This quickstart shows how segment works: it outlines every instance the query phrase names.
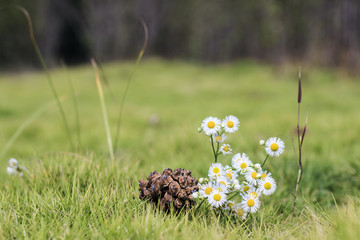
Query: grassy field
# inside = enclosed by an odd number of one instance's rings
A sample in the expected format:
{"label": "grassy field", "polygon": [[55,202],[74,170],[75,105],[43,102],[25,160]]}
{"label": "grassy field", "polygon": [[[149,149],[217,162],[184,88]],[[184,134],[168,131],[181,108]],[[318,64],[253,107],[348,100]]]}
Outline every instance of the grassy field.
{"label": "grassy field", "polygon": [[[106,137],[93,69],[88,66],[69,69],[67,74],[64,69],[56,69],[51,72],[69,121],[75,148],[71,148],[62,120],[43,73],[16,73],[0,75],[0,151],[8,143],[12,136],[25,121],[29,123],[0,159],[0,238],[66,239],[83,238],[110,239],[234,239],[238,238],[269,239],[320,239],[356,239],[360,234],[360,147],[360,110],[360,80],[335,72],[303,67],[303,86],[302,123],[308,111],[308,132],[303,148],[304,173],[300,188],[300,197],[294,222],[290,221],[291,209],[293,198],[289,191],[294,191],[297,174],[296,154],[293,147],[297,117],[297,69],[290,66],[282,68],[246,61],[220,65],[203,65],[154,59],[150,59],[141,63],[135,74],[124,109],[119,141],[114,163],[109,161]],[[153,210],[151,206],[138,199],[138,180],[155,170],[161,171],[165,168],[189,168],[197,178],[205,176],[213,159],[208,139],[196,131],[202,120],[210,115],[222,118],[231,114],[240,119],[240,130],[227,139],[234,152],[246,152],[254,162],[261,162],[266,154],[258,143],[260,139],[277,136],[283,139],[286,145],[285,153],[281,157],[269,159],[266,168],[271,171],[279,186],[274,195],[264,198],[263,207],[246,223],[234,218],[219,219],[213,212],[200,211],[177,215],[166,215]],[[112,63],[103,67],[116,99],[120,101],[133,63]],[[108,88],[104,86],[111,131],[114,137],[120,104],[112,98]],[[6,168],[10,157],[15,158],[30,171],[22,178],[7,175]],[[77,134],[76,116],[68,77],[72,81],[79,109],[80,135]],[[229,164],[231,156],[221,158],[220,163]]]}

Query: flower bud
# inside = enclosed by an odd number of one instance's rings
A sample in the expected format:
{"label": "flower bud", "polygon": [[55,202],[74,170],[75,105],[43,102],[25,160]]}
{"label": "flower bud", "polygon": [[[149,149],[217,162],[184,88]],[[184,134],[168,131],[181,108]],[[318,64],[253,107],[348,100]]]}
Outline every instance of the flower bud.
{"label": "flower bud", "polygon": [[260,140],[259,143],[261,146],[265,145],[265,141],[264,140]]}
{"label": "flower bud", "polygon": [[200,126],[197,130],[200,134],[203,130]]}
{"label": "flower bud", "polygon": [[201,184],[203,184],[205,182],[204,178],[201,178],[197,181]]}
{"label": "flower bud", "polygon": [[258,169],[262,166],[258,163],[256,163],[255,166],[256,169]]}
{"label": "flower bud", "polygon": [[199,192],[194,192],[192,195],[193,198],[196,199],[200,197],[200,196]]}

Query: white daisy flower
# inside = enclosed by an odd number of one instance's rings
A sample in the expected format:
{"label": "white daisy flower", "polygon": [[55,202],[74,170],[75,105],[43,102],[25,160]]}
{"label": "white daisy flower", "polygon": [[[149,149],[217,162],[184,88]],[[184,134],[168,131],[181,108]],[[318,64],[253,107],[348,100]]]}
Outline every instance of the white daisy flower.
{"label": "white daisy flower", "polygon": [[245,212],[249,213],[253,213],[257,211],[259,208],[261,204],[259,198],[257,197],[253,194],[249,194],[247,195],[246,195],[241,203],[241,206]]}
{"label": "white daisy flower", "polygon": [[217,177],[223,175],[224,171],[223,173],[223,167],[221,163],[213,163],[210,167],[208,173],[209,178],[212,179],[215,177]]}
{"label": "white daisy flower", "polygon": [[226,197],[225,193],[221,192],[216,192],[214,191],[208,198],[208,200],[209,204],[216,208],[218,208],[222,206],[226,201]]}
{"label": "white daisy flower", "polygon": [[241,173],[245,173],[248,167],[252,164],[248,156],[244,153],[238,153],[234,155],[232,159],[232,165],[235,169]]}
{"label": "white daisy flower", "polygon": [[254,169],[250,168],[249,168],[247,173],[245,175],[246,181],[250,183],[251,185],[255,185],[256,187],[257,183],[257,180],[262,177],[261,176],[261,175],[257,173]]}
{"label": "white daisy flower", "polygon": [[219,176],[215,178],[215,180],[217,184],[222,185],[227,188],[230,187],[230,183],[231,184],[225,176]]}
{"label": "white daisy flower", "polygon": [[221,123],[220,119],[216,118],[217,117],[212,117],[210,116],[203,120],[202,124],[201,122],[201,127],[205,133],[206,135],[211,136],[212,134],[216,134],[221,128]]}
{"label": "white daisy flower", "polygon": [[244,211],[241,205],[242,204],[236,204],[234,207],[233,215],[235,215],[239,217],[243,220],[245,220],[247,215],[247,212]]}
{"label": "white daisy flower", "polygon": [[231,181],[235,180],[238,176],[237,172],[230,168],[229,168],[225,170],[225,175],[228,180]]}
{"label": "white daisy flower", "polygon": [[201,185],[199,187],[199,192],[202,197],[206,197],[210,196],[210,195],[214,190],[213,185],[211,183],[207,183],[209,184]]}
{"label": "white daisy flower", "polygon": [[266,171],[267,170],[263,171],[259,172],[259,173],[261,176],[261,180],[263,180],[267,177],[270,177],[271,175],[271,173]]}
{"label": "white daisy flower", "polygon": [[214,142],[221,143],[225,141],[227,137],[225,134],[221,134],[221,135],[217,133],[213,134],[212,133],[212,138]]}
{"label": "white daisy flower", "polygon": [[275,191],[277,187],[276,183],[274,179],[270,177],[266,177],[266,178],[260,181],[259,188],[261,192],[265,195],[272,195]]}
{"label": "white daisy flower", "polygon": [[16,159],[12,158],[9,160],[9,163],[10,167],[14,168],[15,170],[18,166],[18,161]]}
{"label": "white daisy flower", "polygon": [[237,118],[234,116],[231,115],[226,117],[225,118],[222,122],[222,126],[224,127],[225,132],[230,133],[232,133],[238,130],[240,124],[238,118]]}
{"label": "white daisy flower", "polygon": [[229,144],[223,144],[220,148],[220,152],[224,153],[222,154],[225,155],[230,154],[232,153],[232,149],[231,149]]}
{"label": "white daisy flower", "polygon": [[248,194],[250,190],[251,191],[254,191],[252,190],[256,188],[255,187],[249,183],[244,181],[240,186],[240,191],[241,189],[242,194]]}
{"label": "white daisy flower", "polygon": [[[262,193],[260,189],[257,189],[253,187],[252,189],[251,187],[249,191],[248,189],[248,194],[251,194],[255,196],[255,198],[261,198],[259,197],[263,194]],[[243,196],[245,196],[244,194]]]}
{"label": "white daisy flower", "polygon": [[224,205],[224,209],[229,211],[232,212],[234,210],[235,206],[235,202],[233,201],[226,201],[226,203]]}
{"label": "white daisy flower", "polygon": [[16,175],[17,171],[13,168],[11,167],[7,167],[7,173],[10,175]]}
{"label": "white daisy flower", "polygon": [[225,194],[229,192],[228,188],[224,185],[222,184],[217,184],[213,186],[214,192],[220,192],[225,193]]}
{"label": "white daisy flower", "polygon": [[273,156],[277,156],[281,155],[284,151],[285,145],[283,141],[279,138],[273,137],[267,140],[265,144],[265,149],[266,153],[273,157]]}

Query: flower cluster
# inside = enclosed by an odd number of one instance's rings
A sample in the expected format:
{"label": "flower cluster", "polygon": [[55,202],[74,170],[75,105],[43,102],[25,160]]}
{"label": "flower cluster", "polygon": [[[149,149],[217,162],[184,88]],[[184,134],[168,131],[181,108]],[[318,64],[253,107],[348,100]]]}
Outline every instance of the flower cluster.
{"label": "flower cluster", "polygon": [[7,167],[7,171],[9,175],[13,175],[22,177],[23,175],[24,170],[26,170],[25,167],[22,167],[19,165],[17,160],[13,158],[12,157],[9,161],[9,165],[11,166]]}
{"label": "flower cluster", "polygon": [[[261,197],[271,195],[275,192],[277,185],[270,172],[263,169],[268,157],[278,156],[284,152],[285,145],[281,139],[275,137],[269,138],[266,142],[261,139],[260,145],[265,146],[266,157],[262,164],[252,162],[246,153],[238,153],[234,154],[231,161],[231,165],[224,165],[217,162],[217,155],[223,153],[221,149],[226,147],[231,148],[227,143],[223,145],[219,149],[219,143],[226,137],[223,133],[232,133],[239,129],[239,120],[233,116],[229,116],[221,121],[214,117],[209,117],[204,120],[201,125],[201,129],[210,139],[215,159],[215,163],[210,166],[208,173],[208,178],[199,178],[199,192],[194,193],[193,197],[198,200],[205,202],[212,206],[215,210],[220,211],[246,219],[248,214],[256,212],[261,207]],[[217,142],[217,151],[214,146]]]}
{"label": "flower cluster", "polygon": [[[222,144],[220,147],[220,143],[223,143],[227,137],[224,133],[232,133],[236,132],[239,128],[240,123],[238,119],[234,116],[230,115],[221,120],[215,117],[208,117],[202,121],[200,129],[199,127],[199,132],[203,131],[206,135],[210,137],[210,140],[212,144],[214,156],[217,163],[217,156],[221,154],[225,155],[233,153],[231,148],[229,144]],[[215,148],[214,143],[217,144],[216,151]]]}

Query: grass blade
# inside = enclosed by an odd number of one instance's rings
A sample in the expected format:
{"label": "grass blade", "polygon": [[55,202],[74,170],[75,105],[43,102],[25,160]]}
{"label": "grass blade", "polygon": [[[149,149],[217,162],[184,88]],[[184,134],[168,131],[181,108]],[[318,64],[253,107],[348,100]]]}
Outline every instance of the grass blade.
{"label": "grass blade", "polygon": [[144,41],[143,46],[140,52],[139,52],[137,60],[131,72],[121,100],[120,105],[119,114],[117,123],[116,134],[114,142],[114,146],[116,150],[118,142],[118,141],[120,133],[120,129],[122,118],[124,103],[126,99],[131,81],[133,77],[134,73],[142,58],[147,46],[148,40],[148,31],[147,27],[145,23],[141,18],[141,23],[144,29],[145,37]]}
{"label": "grass blade", "polygon": [[111,161],[114,161],[114,157],[112,141],[109,124],[107,112],[104,97],[103,90],[100,79],[99,74],[98,68],[96,63],[94,59],[92,57],[91,62],[91,63],[95,71],[95,75],[97,87],[98,89],[100,101],[104,123],[107,137],[107,139],[109,150]]}
{"label": "grass blade", "polygon": [[73,141],[72,141],[70,129],[67,119],[57,92],[54,85],[51,77],[46,64],[39,48],[36,40],[35,39],[31,17],[28,11],[24,8],[20,6],[16,5],[10,5],[8,6],[16,9],[23,13],[27,21],[29,32],[30,37],[33,46],[39,59],[44,70],[49,84],[52,92],[56,100],[61,116],[62,116],[65,128],[68,135],[69,141],[70,144],[72,149],[74,149]]}
{"label": "grass blade", "polygon": [[[12,135],[3,148],[0,154],[0,159],[4,156],[9,149],[14,143],[16,140],[26,128],[29,125],[43,113],[50,107],[56,104],[56,102],[55,100],[51,102],[46,104],[37,110],[24,122],[19,126],[13,135]],[[62,98],[65,99],[65,97]]]}
{"label": "grass blade", "polygon": [[74,108],[75,114],[76,127],[76,131],[78,142],[78,147],[81,148],[81,136],[80,121],[78,104],[77,99],[76,93],[74,88],[72,80],[65,64],[63,62],[62,64],[64,69],[66,73],[68,82],[72,96]]}

